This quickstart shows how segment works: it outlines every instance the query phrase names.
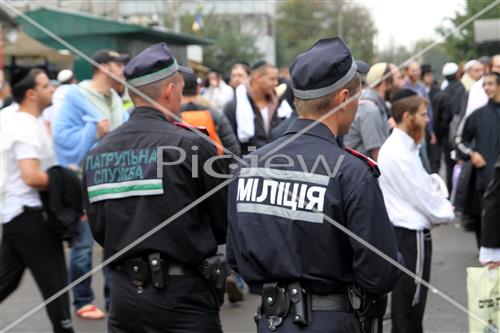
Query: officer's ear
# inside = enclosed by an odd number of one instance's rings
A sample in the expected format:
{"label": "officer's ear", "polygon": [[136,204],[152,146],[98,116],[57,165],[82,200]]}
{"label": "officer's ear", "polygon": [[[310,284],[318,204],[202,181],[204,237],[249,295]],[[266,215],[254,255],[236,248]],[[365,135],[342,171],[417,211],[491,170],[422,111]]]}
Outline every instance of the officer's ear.
{"label": "officer's ear", "polygon": [[341,89],[335,96],[335,101],[334,99],[335,104],[334,105],[338,106],[342,104],[347,101],[350,97],[350,92],[346,87],[345,89]]}
{"label": "officer's ear", "polygon": [[172,97],[173,90],[174,86],[174,83],[172,82],[167,82],[163,88],[162,93],[162,95],[163,99],[168,100]]}

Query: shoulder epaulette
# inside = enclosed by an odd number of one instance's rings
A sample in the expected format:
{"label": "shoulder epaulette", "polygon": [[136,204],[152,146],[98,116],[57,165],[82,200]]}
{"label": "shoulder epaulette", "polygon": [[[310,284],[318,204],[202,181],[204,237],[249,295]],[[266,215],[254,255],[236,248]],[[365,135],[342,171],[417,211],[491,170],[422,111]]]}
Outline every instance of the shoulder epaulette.
{"label": "shoulder epaulette", "polygon": [[208,136],[209,134],[207,128],[203,126],[193,126],[175,121],[173,124],[178,127],[185,128],[183,129],[189,130],[193,132],[197,132],[194,130],[197,130]]}
{"label": "shoulder epaulette", "polygon": [[343,149],[352,155],[364,161],[370,168],[374,176],[378,178],[381,174],[377,163],[372,159],[366,156],[355,150],[348,147],[343,147]]}

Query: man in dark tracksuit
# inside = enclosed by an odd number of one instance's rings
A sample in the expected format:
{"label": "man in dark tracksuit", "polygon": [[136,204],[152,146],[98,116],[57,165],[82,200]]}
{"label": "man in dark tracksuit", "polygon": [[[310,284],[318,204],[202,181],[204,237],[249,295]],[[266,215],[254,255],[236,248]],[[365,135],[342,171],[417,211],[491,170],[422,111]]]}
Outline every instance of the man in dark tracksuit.
{"label": "man in dark tracksuit", "polygon": [[[267,332],[277,328],[277,332],[360,332],[360,325],[347,296],[349,286],[356,285],[371,295],[381,295],[393,289],[398,281],[399,271],[388,262],[337,228],[334,224],[338,223],[369,243],[394,260],[398,258],[394,233],[388,217],[377,181],[378,169],[373,161],[340,145],[337,138],[347,132],[357,109],[357,98],[318,123],[313,122],[360,91],[359,69],[341,38],[319,40],[311,49],[297,57],[291,67],[292,80],[299,119],[294,120],[283,137],[247,156],[248,165],[242,165],[236,174],[237,179],[230,185],[228,203],[229,221],[227,241],[228,263],[241,274],[253,292],[263,293],[262,315],[258,322],[258,332]],[[304,320],[309,323],[296,324],[298,314],[287,297],[305,300],[304,292],[312,294],[311,307],[312,315]]]}
{"label": "man in dark tracksuit", "polygon": [[[131,96],[136,106],[128,122],[105,137],[97,147],[91,151],[85,162],[84,181],[88,215],[94,237],[104,248],[105,258],[109,258],[220,184],[221,180],[206,173],[201,167],[207,160],[216,155],[215,148],[198,135],[172,121],[167,110],[175,114],[179,112],[183,82],[180,71],[186,69],[179,66],[166,44],[160,43],[147,48],[130,61],[125,69],[125,75],[130,85],[152,98],[162,106],[162,111],[131,90]],[[224,244],[226,229],[226,193],[223,188],[120,256],[110,264],[113,271],[109,332],[221,332],[218,301],[212,287],[197,269],[203,260],[215,254],[218,244]],[[212,163],[212,171],[223,174],[224,165],[219,159]]]}
{"label": "man in dark tracksuit", "polygon": [[495,266],[500,266],[500,155],[499,155],[495,164],[495,169],[493,177],[486,190],[483,201],[484,202],[482,216],[480,259],[480,262],[488,264],[494,263]]}
{"label": "man in dark tracksuit", "polygon": [[500,152],[500,74],[493,72],[484,77],[484,87],[489,99],[488,104],[472,113],[463,123],[456,140],[457,148],[463,160],[470,160],[474,167],[475,180],[471,197],[477,202],[475,211],[471,212],[475,217],[475,229],[478,246],[480,245],[481,225],[482,197],[488,184],[493,177],[495,162]]}

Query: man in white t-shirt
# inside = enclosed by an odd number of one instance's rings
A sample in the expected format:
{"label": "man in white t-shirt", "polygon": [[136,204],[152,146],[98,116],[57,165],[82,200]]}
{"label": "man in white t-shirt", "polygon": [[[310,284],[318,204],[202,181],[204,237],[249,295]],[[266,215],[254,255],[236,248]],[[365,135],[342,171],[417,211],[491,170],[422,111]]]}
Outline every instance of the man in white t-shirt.
{"label": "man in white t-shirt", "polygon": [[[47,191],[49,180],[46,170],[55,164],[55,156],[49,135],[40,116],[45,108],[50,105],[52,96],[54,90],[44,70],[36,69],[24,69],[14,73],[11,82],[13,97],[19,105],[18,110],[1,119],[2,132],[1,136],[2,172],[4,176],[1,180],[1,212],[0,217],[3,228],[0,255],[0,304],[17,289],[25,269],[29,268],[44,298],[48,298],[66,286],[68,280],[62,243],[48,226],[45,220],[39,191]],[[54,332],[73,332],[69,307],[69,297],[66,293],[47,305],[47,310]]]}

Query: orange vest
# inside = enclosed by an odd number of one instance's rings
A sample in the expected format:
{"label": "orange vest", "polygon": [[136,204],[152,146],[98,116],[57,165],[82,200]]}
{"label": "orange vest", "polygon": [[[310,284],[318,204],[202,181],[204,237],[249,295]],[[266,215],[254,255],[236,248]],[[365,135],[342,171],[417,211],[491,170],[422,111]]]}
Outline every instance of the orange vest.
{"label": "orange vest", "polygon": [[194,110],[192,111],[185,111],[181,113],[182,122],[188,125],[198,127],[202,127],[206,129],[210,138],[215,142],[218,154],[221,155],[223,154],[223,148],[222,143],[218,135],[215,123],[209,111],[207,110]]}

